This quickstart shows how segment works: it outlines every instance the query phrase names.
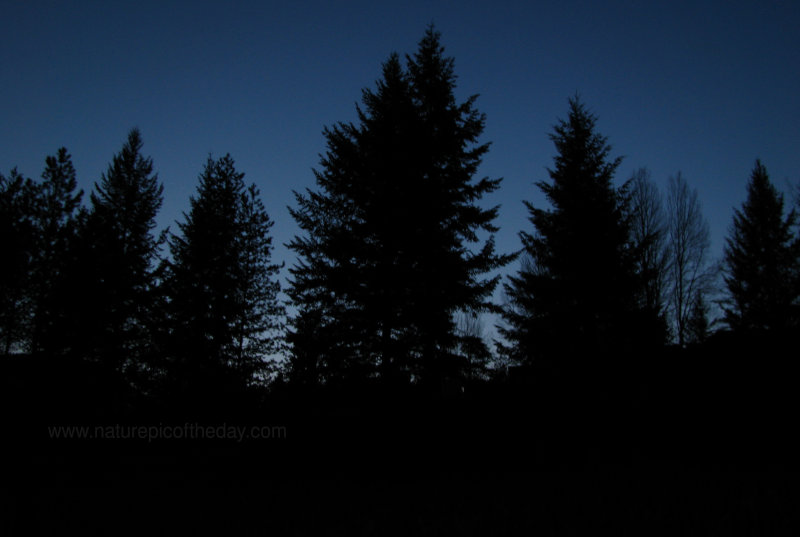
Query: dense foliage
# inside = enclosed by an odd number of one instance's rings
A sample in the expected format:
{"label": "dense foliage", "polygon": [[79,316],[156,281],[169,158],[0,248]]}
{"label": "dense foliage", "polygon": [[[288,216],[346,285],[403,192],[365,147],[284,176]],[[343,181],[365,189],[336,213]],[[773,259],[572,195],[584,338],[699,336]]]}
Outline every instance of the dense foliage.
{"label": "dense foliage", "polygon": [[337,378],[365,379],[377,376],[391,383],[414,380],[436,384],[449,377],[464,377],[475,365],[473,361],[490,357],[484,341],[457,331],[456,314],[464,311],[474,314],[494,309],[489,299],[499,279],[486,274],[511,258],[495,254],[492,236],[476,249],[469,246],[480,242],[479,232],[494,233],[497,208],[483,209],[476,202],[499,186],[499,179],[473,179],[489,145],[477,142],[483,130],[484,117],[474,109],[474,96],[459,104],[454,97],[455,81],[452,58],[445,58],[438,33],[429,28],[415,55],[407,57],[405,70],[396,54],[383,65],[383,75],[375,90],[364,90],[358,125],[341,123],[324,131],[329,148],[316,174],[317,190],[296,195],[298,207],[290,211],[304,233],[288,245],[301,257],[293,269],[290,295],[299,309],[290,337],[293,349],[292,376],[305,382],[326,382]]}
{"label": "dense foliage", "polygon": [[[495,252],[497,207],[485,204],[501,180],[477,176],[489,146],[482,138],[486,118],[475,107],[476,96],[458,101],[453,57],[446,57],[439,33],[430,27],[411,56],[390,55],[374,88],[364,89],[356,120],[323,129],[327,149],[314,173],[316,187],[296,194],[296,205],[288,210],[301,231],[287,245],[298,257],[289,271],[288,302],[283,302],[279,277],[282,264],[273,262],[272,226],[256,184],[247,185],[230,155],[206,161],[188,211],[173,234],[155,229],[164,191],[137,129],[133,129],[83,205],[71,156],[63,147],[47,159],[39,182],[27,178],[15,169],[0,178],[0,236],[4,255],[0,270],[0,352],[98,367],[139,394],[200,401],[211,394],[255,393],[269,384],[274,393],[306,393],[305,388],[347,391],[351,388],[459,394],[465,385],[507,381],[520,374],[540,378],[537,390],[555,390],[540,379],[569,378],[578,371],[586,378],[632,378],[651,357],[670,350],[670,340],[688,353],[697,348],[751,348],[754,341],[789,339],[800,318],[800,269],[796,211],[784,215],[784,201],[757,160],[743,207],[735,213],[723,263],[725,291],[719,300],[708,230],[697,193],[680,173],[670,179],[664,200],[645,168],[617,186],[614,181],[620,163],[586,105],[574,96],[550,135],[556,154],[547,179],[534,183],[551,205],[543,208],[525,200],[532,229],[519,231],[523,249],[514,255]],[[521,254],[519,270],[506,278],[504,304],[493,299],[502,268]],[[482,324],[493,312],[503,315],[496,342],[491,341]],[[716,321],[719,304],[724,309],[725,330]]]}
{"label": "dense foliage", "polygon": [[741,209],[735,209],[731,231],[725,247],[726,283],[729,296],[725,308],[725,319],[731,329],[744,332],[755,331],[797,329],[800,318],[798,314],[798,302],[800,295],[798,276],[799,259],[798,240],[794,233],[798,214],[793,210],[784,216],[784,199],[770,182],[766,167],[757,160],[747,187],[747,198]]}
{"label": "dense foliage", "polygon": [[504,314],[506,325],[499,330],[508,342],[505,351],[522,364],[562,362],[566,359],[582,361],[615,352],[626,352],[657,337],[658,311],[638,301],[645,288],[639,273],[631,236],[632,232],[627,188],[615,188],[612,179],[622,159],[610,157],[611,148],[606,138],[596,132],[596,119],[576,97],[569,100],[568,118],[558,122],[551,137],[557,152],[553,167],[549,170],[550,182],[542,181],[535,183],[552,205],[552,209],[539,208],[525,201],[536,233],[520,232],[526,261],[517,275],[511,276],[505,288],[510,303]]}
{"label": "dense foliage", "polygon": [[255,185],[246,186],[243,173],[237,172],[232,158],[228,155],[216,160],[209,158],[200,176],[197,197],[191,199],[191,209],[179,226],[180,234],[172,236],[170,242],[171,259],[166,265],[165,284],[167,322],[170,332],[167,339],[168,377],[176,381],[181,391],[205,391],[216,383],[242,389],[259,379],[264,380],[270,365],[267,359],[278,351],[283,307],[278,300],[279,284],[275,276],[281,267],[271,263],[272,243],[269,231],[273,224],[266,212]]}

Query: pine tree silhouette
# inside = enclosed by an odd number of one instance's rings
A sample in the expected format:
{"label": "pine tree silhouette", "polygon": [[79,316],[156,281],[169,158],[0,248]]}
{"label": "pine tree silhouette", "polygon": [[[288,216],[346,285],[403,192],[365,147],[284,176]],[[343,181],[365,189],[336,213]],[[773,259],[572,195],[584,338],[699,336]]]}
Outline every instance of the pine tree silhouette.
{"label": "pine tree silhouette", "polygon": [[245,186],[244,173],[237,172],[230,154],[216,160],[209,158],[200,176],[197,196],[191,199],[191,209],[179,225],[180,235],[173,235],[170,240],[172,259],[166,266],[164,287],[168,300],[167,308],[170,331],[167,342],[169,389],[178,387],[179,395],[206,396],[213,392],[228,391],[241,392],[253,383],[265,380],[270,371],[270,357],[281,349],[283,306],[278,300],[279,284],[276,277],[281,266],[270,262],[273,245],[269,232],[273,224],[266,212],[255,185]]}
{"label": "pine tree silhouette", "polygon": [[70,294],[69,266],[75,253],[78,226],[84,216],[81,207],[82,190],[77,191],[76,172],[69,153],[62,146],[54,157],[48,155],[39,190],[39,201],[35,209],[37,244],[33,257],[33,325],[31,331],[31,350],[58,354],[63,353],[65,345],[64,325],[68,324],[68,309],[66,303]]}
{"label": "pine tree silhouette", "polygon": [[[324,131],[328,150],[316,175],[318,190],[296,195],[297,207],[289,210],[305,234],[288,244],[301,258],[293,268],[290,295],[298,306],[291,337],[295,378],[326,380],[379,376],[388,382],[407,383],[411,378],[436,384],[446,377],[463,375],[470,365],[461,348],[468,337],[457,331],[455,315],[460,311],[478,312],[492,309],[489,299],[498,279],[485,277],[487,272],[508,262],[510,257],[496,255],[491,236],[476,252],[469,246],[479,242],[479,232],[493,233],[497,208],[481,209],[476,202],[499,186],[499,179],[472,179],[489,145],[476,142],[483,130],[484,117],[474,109],[475,96],[460,104],[454,98],[455,78],[452,58],[445,58],[438,31],[429,28],[404,71],[397,55],[389,56],[375,91],[364,89],[358,125],[340,123]],[[489,355],[484,344],[471,338],[472,348]]]}
{"label": "pine tree silhouette", "polygon": [[0,352],[7,353],[29,351],[31,322],[33,312],[31,271],[33,266],[33,253],[36,247],[36,235],[35,208],[38,202],[38,186],[28,178],[24,178],[14,167],[7,178],[0,173],[0,242],[3,246],[3,261],[0,265]]}
{"label": "pine tree silhouette", "polygon": [[535,184],[547,197],[553,208],[549,210],[535,207],[526,201],[535,233],[520,232],[527,261],[517,275],[510,277],[505,289],[509,304],[504,313],[505,326],[499,326],[499,332],[507,340],[506,353],[521,363],[551,362],[567,357],[583,362],[610,352],[626,351],[640,335],[639,323],[656,321],[644,318],[636,300],[639,292],[634,256],[629,241],[630,234],[626,191],[614,187],[611,180],[622,159],[608,157],[611,149],[605,138],[596,132],[596,119],[575,96],[569,100],[568,118],[558,122],[551,137],[558,153],[549,172],[551,182],[540,181]]}
{"label": "pine tree silhouette", "polygon": [[91,206],[78,240],[77,265],[72,270],[74,284],[72,340],[69,351],[79,357],[97,361],[134,379],[145,373],[159,316],[154,312],[158,290],[156,276],[161,247],[165,239],[164,234],[155,235],[155,219],[163,199],[163,188],[153,170],[152,160],[141,155],[142,139],[138,129],[133,129],[90,196]]}
{"label": "pine tree silhouette", "polygon": [[761,331],[797,327],[799,321],[797,305],[800,294],[797,278],[800,261],[797,239],[792,231],[797,221],[797,213],[793,210],[784,217],[784,199],[771,183],[765,166],[757,160],[747,186],[747,198],[741,209],[736,209],[731,230],[725,248],[726,273],[724,277],[729,296],[725,304],[725,320],[732,330],[740,332]]}

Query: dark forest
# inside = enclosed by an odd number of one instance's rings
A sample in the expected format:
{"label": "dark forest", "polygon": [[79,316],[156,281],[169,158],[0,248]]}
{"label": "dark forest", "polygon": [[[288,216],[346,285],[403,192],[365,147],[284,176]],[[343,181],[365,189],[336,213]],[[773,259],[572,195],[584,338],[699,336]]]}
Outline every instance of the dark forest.
{"label": "dark forest", "polygon": [[[647,534],[674,534],[691,527],[710,533],[787,534],[794,507],[785,470],[797,464],[793,430],[798,406],[796,352],[800,330],[800,196],[786,200],[771,181],[765,164],[754,158],[745,203],[734,211],[722,260],[711,259],[708,230],[696,191],[679,172],[663,196],[644,167],[630,177],[616,176],[621,160],[600,130],[601,122],[577,94],[568,98],[549,135],[556,155],[546,170],[549,178],[532,184],[550,203],[541,207],[524,200],[530,219],[520,224],[521,251],[497,252],[494,241],[499,207],[486,206],[484,197],[502,187],[502,179],[476,176],[488,151],[477,95],[458,102],[453,58],[446,56],[439,33],[431,26],[412,55],[389,55],[374,86],[362,91],[356,122],[324,127],[325,148],[314,170],[316,187],[296,194],[289,212],[300,231],[287,246],[296,255],[285,283],[278,278],[284,263],[273,258],[272,226],[258,190],[228,155],[198,163],[201,170],[189,209],[169,231],[155,229],[164,189],[138,129],[133,128],[90,193],[77,190],[77,172],[65,147],[48,157],[37,181],[14,169],[0,175],[0,384],[9,461],[9,478],[24,492],[33,480],[131,488],[167,474],[184,483],[261,486],[285,533],[372,533],[393,520],[378,495],[401,511],[419,513],[392,530],[401,533],[512,533],[521,529],[576,534],[600,520],[619,534],[617,512]],[[55,519],[75,505],[98,500],[110,519],[129,515],[125,508],[92,496],[64,498],[52,490],[38,499],[59,504],[39,529],[59,530]],[[13,494],[2,500],[22,512],[8,524],[24,525],[37,509]],[[214,507],[212,502],[189,493],[173,511],[186,514]],[[243,511],[259,508],[254,498],[241,493],[227,500]],[[537,482],[530,502],[512,491]],[[241,517],[231,522],[237,534],[252,526]],[[679,506],[669,500],[677,489],[685,496]],[[203,529],[202,515],[188,527]],[[485,320],[497,324],[488,338]],[[97,528],[89,521],[72,529]]]}

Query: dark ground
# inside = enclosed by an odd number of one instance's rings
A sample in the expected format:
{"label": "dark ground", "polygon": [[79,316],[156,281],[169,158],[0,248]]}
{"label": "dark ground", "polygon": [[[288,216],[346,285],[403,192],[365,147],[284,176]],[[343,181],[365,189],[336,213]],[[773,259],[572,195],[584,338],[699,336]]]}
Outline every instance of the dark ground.
{"label": "dark ground", "polygon": [[[333,394],[276,394],[258,404],[199,413],[147,404],[92,367],[5,362],[2,383],[4,461],[0,502],[0,534],[159,534],[221,532],[229,534],[350,535],[496,535],[519,534],[564,535],[799,535],[800,497],[796,456],[797,398],[792,371],[727,367],[721,370],[713,359],[698,367],[697,355],[664,356],[634,381],[604,379],[531,381],[525,374],[499,383],[468,385],[463,394],[430,396],[352,390]],[[55,439],[48,437],[48,425],[181,425],[186,423],[285,427],[285,437],[255,440],[167,440]]]}

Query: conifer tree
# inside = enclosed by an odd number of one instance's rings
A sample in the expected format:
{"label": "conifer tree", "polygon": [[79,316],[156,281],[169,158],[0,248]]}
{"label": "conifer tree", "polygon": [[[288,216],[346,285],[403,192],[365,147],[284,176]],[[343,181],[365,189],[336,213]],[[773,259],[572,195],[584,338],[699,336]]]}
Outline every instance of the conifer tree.
{"label": "conifer tree", "polygon": [[70,351],[82,357],[104,362],[110,367],[134,377],[142,372],[148,355],[152,352],[153,334],[158,320],[154,307],[158,290],[156,275],[164,234],[155,234],[156,216],[163,200],[163,188],[153,170],[152,160],[142,155],[142,138],[138,129],[133,129],[90,196],[91,205],[86,222],[81,228],[77,267],[73,267],[76,280],[81,282],[80,296],[74,295],[74,337]]}
{"label": "conifer tree", "polygon": [[499,179],[473,179],[488,145],[478,143],[485,118],[474,109],[475,96],[460,104],[454,98],[455,78],[452,58],[445,57],[438,32],[430,27],[404,70],[397,55],[390,56],[375,90],[364,90],[357,124],[340,123],[324,131],[328,150],[316,175],[318,190],[296,195],[298,208],[289,210],[304,232],[288,245],[301,257],[293,269],[290,295],[299,308],[291,334],[294,376],[312,381],[378,377],[406,382],[412,378],[435,383],[444,377],[461,375],[469,360],[459,351],[463,338],[456,326],[457,312],[491,310],[489,298],[498,280],[485,274],[508,261],[508,257],[496,255],[491,237],[475,252],[470,246],[479,242],[478,232],[494,233],[497,208],[481,209],[476,202],[499,186]]}
{"label": "conifer tree", "polygon": [[414,56],[407,56],[411,93],[421,122],[420,149],[417,155],[424,179],[420,189],[423,195],[417,202],[421,205],[415,231],[419,256],[417,264],[419,288],[416,308],[412,308],[412,315],[418,326],[424,360],[421,374],[435,382],[446,376],[463,375],[470,362],[464,359],[463,350],[469,349],[468,354],[488,358],[489,354],[482,341],[460,333],[456,327],[456,313],[465,312],[472,315],[487,311],[498,311],[490,298],[499,281],[499,276],[486,277],[487,273],[510,262],[515,256],[496,254],[492,235],[475,251],[469,250],[466,245],[479,243],[479,232],[493,234],[499,230],[494,224],[499,207],[481,209],[477,202],[498,188],[501,180],[487,178],[473,179],[489,147],[489,143],[477,143],[485,126],[485,116],[474,107],[478,95],[472,95],[460,104],[455,99],[456,78],[453,58],[445,56],[439,33],[429,26]]}
{"label": "conifer tree", "polygon": [[33,265],[33,255],[36,245],[36,223],[34,218],[38,195],[38,186],[28,178],[23,177],[14,167],[7,178],[0,173],[0,242],[3,252],[3,260],[0,264],[0,352],[6,353],[27,351],[29,347],[31,322],[33,310],[31,296],[31,272]]}
{"label": "conifer tree", "polygon": [[747,186],[747,198],[741,209],[736,209],[731,230],[725,248],[725,282],[729,296],[725,304],[725,320],[732,330],[745,333],[754,331],[777,330],[798,327],[797,302],[800,296],[797,284],[798,260],[798,245],[792,229],[797,221],[797,213],[793,210],[784,216],[784,198],[771,183],[765,166],[757,159]]}
{"label": "conifer tree", "polygon": [[[301,256],[298,265],[290,270],[294,277],[290,294],[299,309],[292,336],[295,378],[310,376],[323,380],[367,377],[377,373],[378,355],[382,355],[381,368],[386,370],[392,361],[390,346],[394,321],[400,311],[392,311],[393,301],[390,296],[403,276],[389,272],[402,268],[391,259],[403,254],[402,212],[408,207],[408,187],[402,181],[414,178],[411,172],[415,129],[415,116],[407,81],[397,56],[393,55],[386,63],[376,92],[363,91],[364,110],[358,110],[361,126],[340,123],[323,131],[328,143],[328,152],[315,174],[320,192],[307,191],[306,196],[296,195],[298,207],[289,211],[307,235],[295,237],[289,246]],[[373,263],[379,255],[387,259],[382,263]],[[371,334],[372,326],[377,321],[381,325]],[[380,314],[370,308],[385,308]]]}
{"label": "conifer tree", "polygon": [[506,351],[521,363],[534,363],[539,360],[551,361],[564,356],[583,360],[617,350],[624,351],[642,334],[638,323],[655,321],[643,317],[636,300],[639,293],[634,260],[629,242],[627,192],[614,187],[612,180],[621,158],[609,158],[611,149],[606,138],[596,132],[596,119],[575,96],[569,100],[568,119],[559,121],[550,137],[557,150],[553,168],[548,169],[551,182],[542,181],[535,183],[552,205],[552,209],[537,208],[525,200],[535,232],[522,231],[520,235],[527,261],[517,275],[510,277],[505,289],[509,304],[504,313],[505,325],[498,330],[508,343]]}
{"label": "conifer tree", "polygon": [[270,263],[273,246],[269,231],[273,224],[266,212],[255,185],[245,186],[243,173],[237,172],[231,155],[215,160],[209,158],[200,176],[197,196],[191,199],[191,209],[179,225],[180,235],[172,235],[170,242],[172,260],[167,264],[165,286],[169,298],[170,336],[168,373],[182,385],[183,391],[227,388],[240,390],[261,379],[269,372],[270,358],[280,350],[283,307],[278,299],[279,283],[276,278],[281,266]]}
{"label": "conifer tree", "polygon": [[67,312],[64,302],[68,299],[70,283],[67,274],[70,260],[74,254],[76,235],[81,215],[80,203],[84,191],[77,191],[76,173],[69,154],[62,146],[55,156],[48,156],[39,189],[39,199],[35,209],[37,244],[33,255],[32,286],[34,308],[31,347],[35,351],[46,351],[57,353],[63,350],[64,337],[63,330]]}

